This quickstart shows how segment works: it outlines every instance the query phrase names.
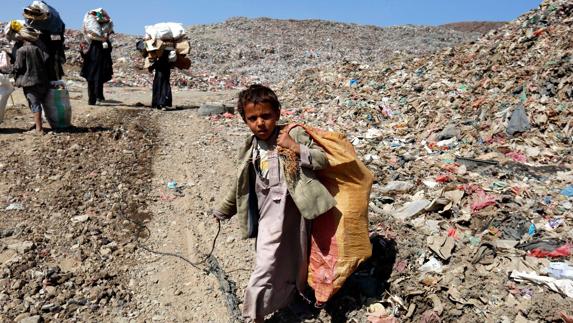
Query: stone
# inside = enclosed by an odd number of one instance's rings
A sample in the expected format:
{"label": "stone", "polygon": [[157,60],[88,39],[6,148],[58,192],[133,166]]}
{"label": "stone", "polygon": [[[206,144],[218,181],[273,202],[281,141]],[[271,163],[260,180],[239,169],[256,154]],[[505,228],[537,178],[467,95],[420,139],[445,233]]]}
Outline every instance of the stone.
{"label": "stone", "polygon": [[198,111],[198,115],[203,116],[208,116],[221,114],[228,113],[234,113],[234,108],[231,106],[227,106],[223,104],[212,103],[210,104],[205,104],[201,105]]}
{"label": "stone", "polygon": [[13,250],[21,254],[24,254],[34,248],[34,243],[30,241],[23,241],[25,242],[20,242],[8,245],[7,248],[11,250]]}
{"label": "stone", "polygon": [[39,315],[31,316],[27,316],[26,314],[22,314],[25,316],[19,319],[14,320],[18,323],[38,323],[42,322],[42,317]]}

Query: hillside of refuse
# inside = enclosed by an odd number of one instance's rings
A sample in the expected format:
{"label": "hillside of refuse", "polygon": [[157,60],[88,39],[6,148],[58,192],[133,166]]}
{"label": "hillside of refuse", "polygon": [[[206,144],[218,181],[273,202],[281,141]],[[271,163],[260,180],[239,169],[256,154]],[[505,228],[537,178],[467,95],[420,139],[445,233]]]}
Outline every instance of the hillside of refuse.
{"label": "hillside of refuse", "polygon": [[381,236],[382,247],[395,246],[395,255],[382,254],[382,259],[393,262],[393,270],[385,296],[371,310],[381,318],[431,322],[446,321],[559,321],[561,311],[571,312],[572,280],[554,268],[571,266],[572,255],[573,226],[573,44],[572,40],[573,2],[561,0],[546,0],[539,7],[497,30],[491,31],[477,42],[453,47],[434,54],[415,58],[398,56],[380,64],[360,61],[307,69],[293,79],[282,83],[280,92],[293,119],[346,133],[377,178],[371,197],[371,230]]}
{"label": "hillside of refuse", "polygon": [[[192,65],[189,71],[175,71],[172,79],[176,86],[211,90],[237,88],[253,82],[272,84],[289,79],[302,69],[343,61],[381,62],[395,55],[417,55],[429,53],[461,43],[475,40],[482,34],[478,32],[464,32],[441,27],[413,26],[380,27],[315,20],[281,20],[265,18],[251,19],[237,17],[218,24],[189,26],[188,37],[191,43],[191,55]],[[114,38],[114,60],[115,76],[112,83],[121,86],[147,86],[151,83],[152,75],[143,69],[143,59],[135,49],[136,35],[128,35],[116,34]],[[76,31],[69,30],[67,34],[68,58],[71,71],[68,78],[79,79],[77,69],[82,65],[78,50],[82,35]]]}

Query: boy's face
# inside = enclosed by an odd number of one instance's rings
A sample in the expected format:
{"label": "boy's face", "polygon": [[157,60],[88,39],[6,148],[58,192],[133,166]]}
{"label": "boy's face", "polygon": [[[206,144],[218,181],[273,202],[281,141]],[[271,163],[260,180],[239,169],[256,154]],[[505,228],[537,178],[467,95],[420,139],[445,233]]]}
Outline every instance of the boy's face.
{"label": "boy's face", "polygon": [[245,121],[249,128],[258,139],[263,140],[269,139],[272,135],[276,126],[276,124],[280,117],[279,113],[276,112],[269,103],[256,103],[249,102],[244,106]]}

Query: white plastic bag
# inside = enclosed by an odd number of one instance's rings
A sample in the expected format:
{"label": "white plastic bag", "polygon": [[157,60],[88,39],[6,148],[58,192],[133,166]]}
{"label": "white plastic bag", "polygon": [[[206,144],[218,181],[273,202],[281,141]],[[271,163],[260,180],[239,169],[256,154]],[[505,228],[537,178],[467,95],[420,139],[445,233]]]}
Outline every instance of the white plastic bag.
{"label": "white plastic bag", "polygon": [[165,41],[176,40],[180,39],[185,36],[185,30],[182,24],[169,22],[170,23],[160,23],[153,25],[145,26],[146,39],[159,39]]}
{"label": "white plastic bag", "polygon": [[33,1],[31,7],[34,7],[39,9],[44,13],[50,13],[50,8],[42,1]]}
{"label": "white plastic bag", "polygon": [[2,123],[4,119],[5,110],[6,108],[7,102],[11,94],[14,90],[14,88],[11,83],[8,77],[8,76],[0,74],[0,123]]}
{"label": "white plastic bag", "polygon": [[10,59],[7,52],[5,51],[0,51],[0,71],[8,71],[11,67]]}
{"label": "white plastic bag", "polygon": [[50,83],[51,87],[46,97],[44,104],[44,110],[45,116],[52,129],[61,129],[71,127],[71,118],[72,114],[69,93],[65,87],[64,83],[60,81]]}
{"label": "white plastic bag", "polygon": [[[83,30],[86,37],[90,40],[107,41],[107,34],[113,33],[113,21],[109,17],[106,11],[100,8],[99,8],[90,11],[84,16],[83,25]],[[98,17],[91,12],[100,12],[100,16],[105,17],[104,21],[98,21]]]}
{"label": "white plastic bag", "polygon": [[98,22],[96,17],[88,13],[84,16],[83,25],[83,27],[84,33],[86,37],[92,40],[104,40],[104,33],[99,23]]}
{"label": "white plastic bag", "polygon": [[557,279],[552,277],[542,276],[534,272],[526,272],[514,271],[510,274],[510,278],[517,282],[523,282],[528,281],[534,283],[538,285],[545,285],[551,290],[569,298],[573,298],[573,280],[567,279]]}

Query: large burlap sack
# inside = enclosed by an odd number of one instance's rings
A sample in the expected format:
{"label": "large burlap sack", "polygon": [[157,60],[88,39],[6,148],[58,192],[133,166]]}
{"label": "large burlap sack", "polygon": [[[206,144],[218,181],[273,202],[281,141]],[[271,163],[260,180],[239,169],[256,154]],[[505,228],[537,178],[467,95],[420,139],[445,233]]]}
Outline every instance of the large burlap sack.
{"label": "large burlap sack", "polygon": [[62,82],[52,82],[52,86],[47,95],[44,104],[44,114],[52,129],[64,129],[71,126],[71,118],[72,114],[69,93]]}
{"label": "large burlap sack", "polygon": [[9,80],[8,76],[0,74],[0,123],[2,123],[4,119],[5,111],[8,100],[11,94],[14,90],[14,88]]}
{"label": "large burlap sack", "polygon": [[317,177],[337,201],[336,207],[315,219],[312,225],[308,283],[314,289],[316,301],[319,305],[328,301],[341,287],[359,265],[371,256],[372,250],[368,230],[368,212],[369,196],[373,181],[373,174],[357,157],[352,144],[340,133],[325,131],[319,129],[303,126],[309,135],[326,153],[329,163],[329,167],[317,172]]}

